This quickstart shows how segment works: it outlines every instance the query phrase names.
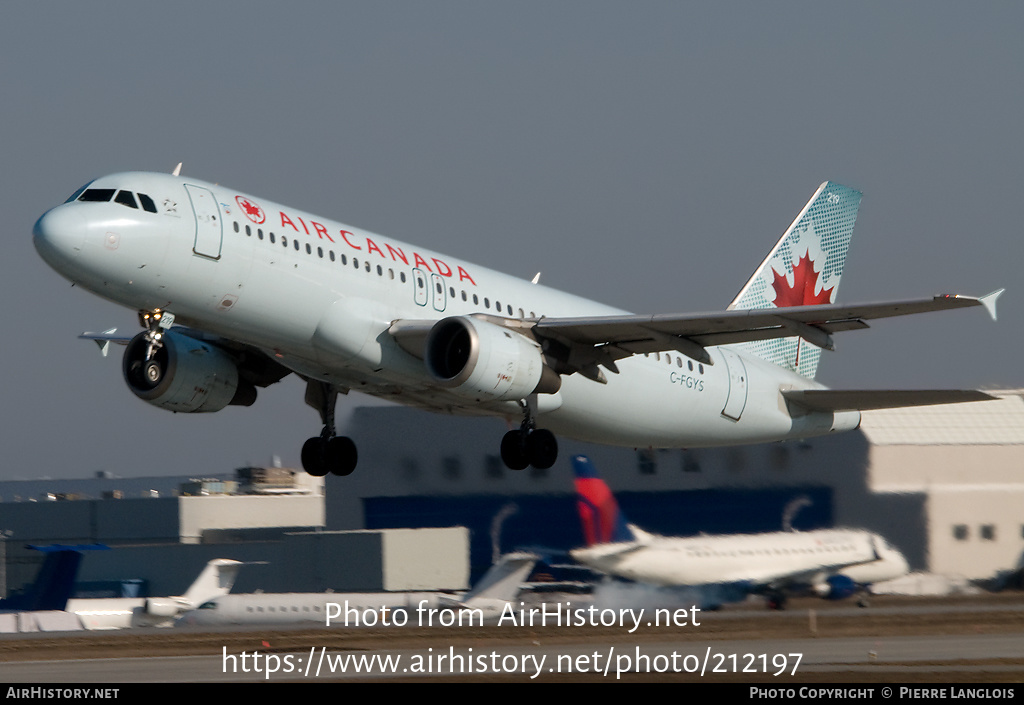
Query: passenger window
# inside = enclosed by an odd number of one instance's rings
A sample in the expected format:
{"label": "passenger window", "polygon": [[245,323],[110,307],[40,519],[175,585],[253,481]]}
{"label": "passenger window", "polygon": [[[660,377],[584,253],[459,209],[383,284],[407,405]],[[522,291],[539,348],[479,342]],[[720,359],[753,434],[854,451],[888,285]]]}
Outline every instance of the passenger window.
{"label": "passenger window", "polygon": [[114,199],[115,202],[134,209],[138,209],[134,196],[131,191],[120,190],[117,194]]}
{"label": "passenger window", "polygon": [[233,222],[233,228],[236,233],[240,233],[240,228],[238,222],[236,221],[237,222]]}
{"label": "passenger window", "polygon": [[77,199],[82,202],[108,202],[114,197],[114,189],[88,189]]}
{"label": "passenger window", "polygon": [[157,209],[153,200],[146,194],[138,193],[137,195],[140,202],[144,210],[151,213],[157,213]]}

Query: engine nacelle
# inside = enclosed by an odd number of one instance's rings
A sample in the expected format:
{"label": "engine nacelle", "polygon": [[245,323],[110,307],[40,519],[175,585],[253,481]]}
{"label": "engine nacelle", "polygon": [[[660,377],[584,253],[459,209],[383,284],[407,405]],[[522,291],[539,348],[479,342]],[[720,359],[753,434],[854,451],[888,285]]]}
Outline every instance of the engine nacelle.
{"label": "engine nacelle", "polygon": [[152,356],[150,360],[146,360],[147,343],[144,332],[137,335],[127,346],[123,360],[123,375],[130,389],[138,397],[151,404],[174,412],[215,412],[230,404],[249,406],[256,400],[255,386],[239,379],[238,369],[234,361],[216,346],[169,330],[162,333],[162,345]]}
{"label": "engine nacelle", "polygon": [[149,616],[156,617],[174,617],[184,611],[184,605],[180,602],[175,600],[164,598],[148,598],[145,602],[144,613]]}
{"label": "engine nacelle", "polygon": [[814,585],[814,591],[820,597],[830,600],[837,600],[844,599],[853,595],[858,591],[858,586],[856,582],[847,576],[841,574],[830,576],[822,583],[818,583]]}
{"label": "engine nacelle", "polygon": [[480,401],[508,401],[522,399],[535,392],[555,393],[561,384],[558,375],[544,365],[541,349],[536,342],[514,331],[489,322],[470,317],[450,317],[435,324],[428,335],[425,348],[425,360],[428,371],[437,382],[459,394]]}

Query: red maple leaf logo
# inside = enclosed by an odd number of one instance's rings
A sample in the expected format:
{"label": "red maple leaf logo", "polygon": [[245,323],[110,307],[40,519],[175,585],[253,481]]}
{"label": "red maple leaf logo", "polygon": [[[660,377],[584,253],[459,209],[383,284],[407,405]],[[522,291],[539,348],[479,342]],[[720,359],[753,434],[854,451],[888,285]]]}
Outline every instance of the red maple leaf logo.
{"label": "red maple leaf logo", "polygon": [[257,224],[261,224],[265,222],[265,214],[262,208],[248,199],[240,196],[236,196],[236,201],[248,218],[253,222]]}
{"label": "red maple leaf logo", "polygon": [[794,283],[790,285],[785,275],[772,270],[775,277],[772,285],[776,293],[774,303],[776,307],[788,307],[831,303],[832,293],[835,287],[827,289],[822,288],[821,293],[815,293],[819,272],[814,270],[814,263],[810,259],[809,254],[805,253],[793,267]]}

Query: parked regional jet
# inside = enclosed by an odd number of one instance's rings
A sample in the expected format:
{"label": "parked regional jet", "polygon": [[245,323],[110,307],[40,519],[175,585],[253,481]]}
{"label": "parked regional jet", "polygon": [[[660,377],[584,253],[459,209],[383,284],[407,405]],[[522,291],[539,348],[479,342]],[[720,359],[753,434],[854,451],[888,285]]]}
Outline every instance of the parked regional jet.
{"label": "parked regional jet", "polygon": [[437,592],[319,593],[262,593],[225,595],[206,601],[197,608],[185,613],[175,622],[175,626],[246,624],[290,624],[308,622],[328,626],[451,626],[443,621],[438,611],[446,610],[458,620],[457,613],[466,610],[474,612],[463,623],[477,625],[498,618],[510,600],[514,599],[536,563],[537,555],[518,552],[503,555],[468,593],[461,595],[449,595]]}
{"label": "parked regional jet", "polygon": [[810,592],[826,599],[842,599],[865,589],[869,584],[899,577],[908,573],[908,565],[902,554],[879,535],[861,530],[844,529],[685,537],[664,537],[650,534],[627,522],[610,490],[586,456],[574,456],[573,461],[578,507],[587,546],[569,552],[576,561],[607,574],[652,585],[707,588],[717,601],[738,601],[752,593],[767,595],[771,607],[783,608],[786,592]]}
{"label": "parked regional jet", "polygon": [[556,433],[587,441],[630,447],[694,447],[745,444],[821,435],[858,427],[862,409],[990,399],[976,391],[833,391],[814,381],[821,349],[833,349],[832,333],[868,327],[865,320],[981,305],[994,317],[997,292],[981,298],[953,295],[911,301],[837,306],[834,301],[862,194],[831,182],[821,186],[725,311],[691,314],[635,315],[450,257],[210,183],[180,176],[180,164],[173,174],[121,173],[94,180],[42,216],[34,226],[34,244],[45,262],[75,284],[138,312],[144,330],[130,339],[111,331],[88,334],[106,354],[110,341],[127,345],[122,370],[131,392],[147,402],[174,412],[213,412],[230,405],[252,405],[258,390],[294,372],[307,382],[305,401],[319,411],[324,428],[301,449],[304,468],[313,475],[350,474],[358,458],[353,440],[335,434],[334,412],[337,395],[354,390],[438,412],[500,416],[520,425],[501,439],[501,456],[509,468],[550,467],[557,458]]}
{"label": "parked regional jet", "polygon": [[86,629],[114,629],[147,626],[170,626],[179,615],[216,596],[228,594],[233,586],[242,562],[230,559],[215,559],[208,562],[202,571],[183,596],[158,598],[79,598],[68,600],[66,610],[76,614]]}

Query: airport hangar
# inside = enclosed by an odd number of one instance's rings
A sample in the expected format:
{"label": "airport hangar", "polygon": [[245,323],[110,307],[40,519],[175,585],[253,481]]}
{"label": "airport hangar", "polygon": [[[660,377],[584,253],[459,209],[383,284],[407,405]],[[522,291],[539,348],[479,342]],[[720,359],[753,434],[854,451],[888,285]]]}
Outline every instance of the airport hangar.
{"label": "airport hangar", "polygon": [[356,410],[345,432],[360,440],[360,466],[352,476],[322,480],[276,468],[246,470],[239,478],[214,468],[188,467],[189,473],[217,479],[190,483],[188,477],[0,482],[1,592],[30,582],[42,558],[28,544],[99,542],[116,550],[87,553],[79,576],[83,582],[139,579],[150,596],[181,594],[210,558],[233,558],[254,563],[241,570],[233,592],[457,590],[464,589],[487,568],[496,553],[529,546],[561,551],[582,544],[569,462],[576,452],[590,455],[632,523],[665,535],[773,531],[789,526],[799,530],[837,526],[859,527],[881,533],[905,553],[914,571],[983,580],[1021,568],[1024,547],[1024,390],[994,392],[999,401],[866,412],[859,431],[803,441],[725,448],[660,451],[608,448],[561,439],[560,459],[550,470],[509,471],[494,452],[493,440],[505,432],[505,422],[484,418],[456,419],[401,407],[368,407]]}

